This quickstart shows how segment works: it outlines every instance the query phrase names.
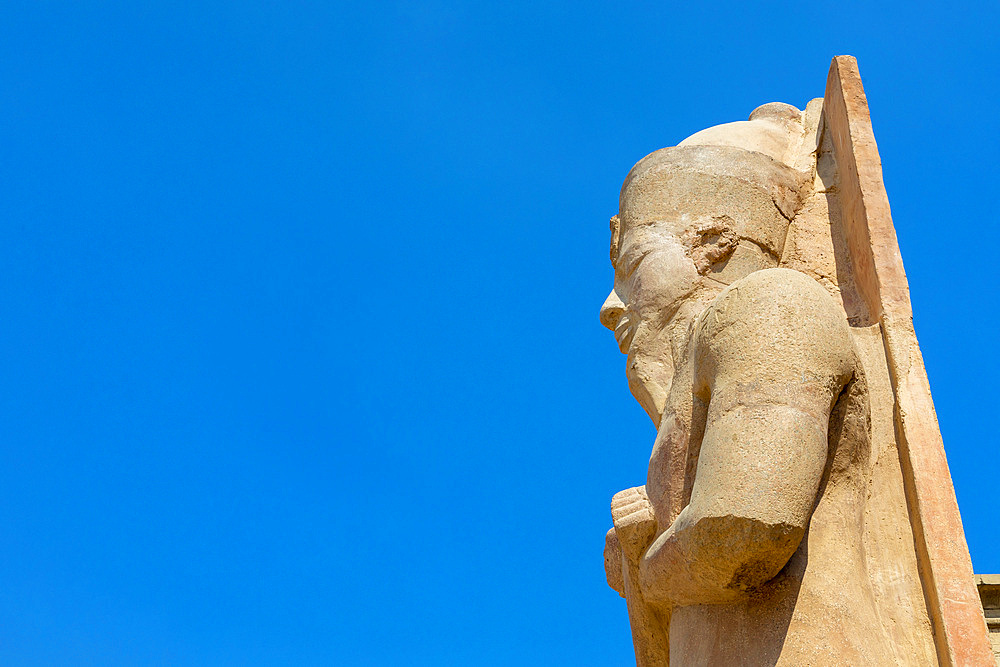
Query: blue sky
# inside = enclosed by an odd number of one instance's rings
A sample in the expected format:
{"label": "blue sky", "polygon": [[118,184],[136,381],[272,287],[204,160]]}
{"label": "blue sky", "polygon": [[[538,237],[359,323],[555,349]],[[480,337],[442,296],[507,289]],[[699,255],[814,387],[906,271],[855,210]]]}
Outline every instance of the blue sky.
{"label": "blue sky", "polygon": [[0,350],[0,661],[4,664],[620,665],[632,660],[625,606],[603,581],[602,550],[612,493],[643,481],[654,429],[626,390],[622,358],[596,314],[610,286],[607,219],[615,212],[620,181],[636,159],[706,126],[743,118],[759,104],[780,99],[800,106],[822,94],[831,56],[857,55],[870,102],[921,341],[976,572],[1000,572],[995,492],[999,463],[994,380],[999,371],[996,235],[998,14],[995,4],[881,3],[445,3],[203,2],[7,2],[0,10],[0,276]]}

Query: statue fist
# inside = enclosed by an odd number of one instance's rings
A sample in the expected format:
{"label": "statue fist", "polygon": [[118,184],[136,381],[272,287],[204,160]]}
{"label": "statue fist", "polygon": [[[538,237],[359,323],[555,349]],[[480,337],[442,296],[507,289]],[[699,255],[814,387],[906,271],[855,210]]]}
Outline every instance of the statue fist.
{"label": "statue fist", "polygon": [[612,498],[611,509],[614,528],[624,556],[630,561],[637,564],[656,535],[657,523],[644,486],[630,488],[619,492]]}

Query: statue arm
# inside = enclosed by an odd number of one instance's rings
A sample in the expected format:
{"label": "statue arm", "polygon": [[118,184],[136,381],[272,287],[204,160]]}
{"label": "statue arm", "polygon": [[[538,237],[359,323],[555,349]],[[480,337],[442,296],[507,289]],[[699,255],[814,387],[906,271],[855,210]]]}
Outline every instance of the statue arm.
{"label": "statue arm", "polygon": [[774,577],[797,549],[807,528],[828,456],[827,430],[832,406],[853,371],[853,354],[847,322],[829,295],[809,277],[779,269],[778,275],[762,276],[755,274],[733,285],[715,301],[699,325],[696,392],[709,406],[689,503],[667,530],[656,538],[641,560],[640,584],[647,599],[670,606],[728,602]]}

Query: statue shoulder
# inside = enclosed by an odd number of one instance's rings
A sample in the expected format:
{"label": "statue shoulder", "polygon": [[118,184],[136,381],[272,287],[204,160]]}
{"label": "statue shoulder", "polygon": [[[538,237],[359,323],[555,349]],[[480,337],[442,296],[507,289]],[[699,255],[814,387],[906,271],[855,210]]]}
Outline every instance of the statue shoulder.
{"label": "statue shoulder", "polygon": [[791,269],[775,268],[755,272],[733,283],[720,293],[699,317],[695,330],[698,365],[713,373],[713,368],[721,364],[727,368],[743,367],[742,375],[768,375],[787,372],[842,375],[853,372],[855,357],[846,315],[840,305],[819,283],[805,274]]}

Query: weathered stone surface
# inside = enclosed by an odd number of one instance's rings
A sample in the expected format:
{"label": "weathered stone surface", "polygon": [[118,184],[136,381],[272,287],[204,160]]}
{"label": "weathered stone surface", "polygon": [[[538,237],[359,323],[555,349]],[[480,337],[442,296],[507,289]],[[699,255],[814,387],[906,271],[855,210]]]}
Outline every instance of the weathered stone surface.
{"label": "weathered stone surface", "polygon": [[[601,310],[601,322],[613,331],[623,353],[630,390],[658,427],[645,486],[624,490],[612,499],[613,528],[606,537],[605,566],[609,584],[627,600],[638,665],[882,665],[981,664],[986,628],[967,621],[967,588],[952,585],[969,561],[950,483],[909,313],[909,301],[860,82],[850,82],[852,60],[835,59],[826,98],[809,103],[804,112],[781,102],[761,106],[745,121],[713,127],[642,159],[627,175],[611,227],[615,286]],[[947,526],[929,531],[924,524],[934,516]]]}
{"label": "weathered stone surface", "polygon": [[923,362],[913,327],[909,292],[882,177],[881,162],[873,132],[868,106],[855,58],[841,55],[832,62],[827,82],[826,105],[827,124],[839,164],[844,224],[855,272],[855,281],[872,317],[881,322],[884,342],[896,400],[895,415],[909,514],[921,568],[923,589],[932,622],[940,663],[954,665],[988,664],[989,651],[972,577],[971,562]]}

